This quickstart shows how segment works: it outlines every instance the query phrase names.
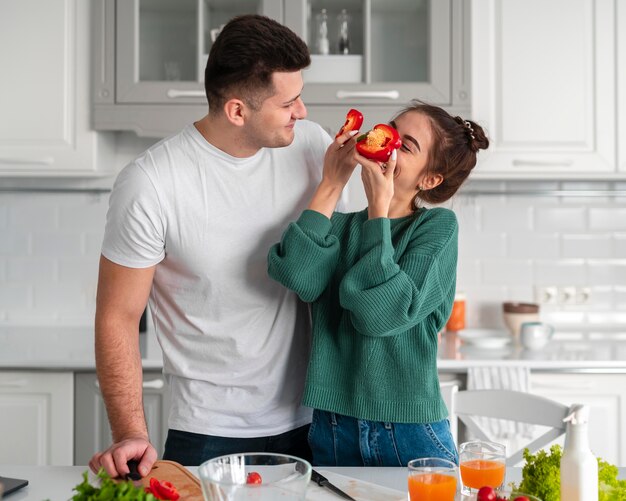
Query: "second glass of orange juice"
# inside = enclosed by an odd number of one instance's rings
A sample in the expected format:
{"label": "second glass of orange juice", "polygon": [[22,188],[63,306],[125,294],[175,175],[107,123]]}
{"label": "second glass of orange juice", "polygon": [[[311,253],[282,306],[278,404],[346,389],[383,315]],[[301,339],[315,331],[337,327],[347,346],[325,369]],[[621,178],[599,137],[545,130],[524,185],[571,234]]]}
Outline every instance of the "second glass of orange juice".
{"label": "second glass of orange juice", "polygon": [[458,469],[456,464],[450,461],[439,458],[422,458],[413,460],[408,463],[409,476],[408,481],[409,501],[454,501],[457,489],[457,485]]}
{"label": "second glass of orange juice", "polygon": [[471,495],[484,486],[489,486],[497,490],[503,487],[505,476],[506,450],[504,445],[492,442],[480,441],[471,441],[460,444],[459,449],[460,469],[462,488],[461,490],[463,495]]}

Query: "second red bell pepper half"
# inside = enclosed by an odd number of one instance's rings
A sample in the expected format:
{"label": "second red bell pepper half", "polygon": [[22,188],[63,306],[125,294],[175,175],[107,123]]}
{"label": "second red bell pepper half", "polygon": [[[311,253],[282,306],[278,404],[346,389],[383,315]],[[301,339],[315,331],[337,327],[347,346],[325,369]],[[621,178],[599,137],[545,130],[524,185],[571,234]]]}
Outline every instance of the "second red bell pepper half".
{"label": "second red bell pepper half", "polygon": [[389,158],[393,150],[400,148],[402,142],[396,129],[386,124],[376,124],[368,133],[361,136],[357,139],[356,148],[359,154],[371,160],[386,162]]}
{"label": "second red bell pepper half", "polygon": [[350,109],[347,114],[345,123],[344,124],[336,135],[337,138],[346,131],[359,130],[363,122],[363,116],[361,112],[355,109]]}

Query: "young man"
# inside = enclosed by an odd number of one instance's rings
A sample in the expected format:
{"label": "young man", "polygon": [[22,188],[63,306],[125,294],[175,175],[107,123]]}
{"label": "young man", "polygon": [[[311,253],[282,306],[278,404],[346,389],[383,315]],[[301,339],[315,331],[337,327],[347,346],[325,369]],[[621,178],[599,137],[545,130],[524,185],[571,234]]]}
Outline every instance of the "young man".
{"label": "young man", "polygon": [[289,292],[267,276],[266,252],[290,220],[294,220],[305,207],[321,177],[324,154],[332,139],[317,125],[304,120],[307,111],[300,97],[303,84],[300,70],[311,63],[307,47],[291,30],[268,18],[252,15],[237,17],[225,26],[211,49],[204,77],[210,112],[199,121],[148,149],[119,174],[111,196],[100,265],[96,315],[96,359],[98,375],[113,434],[114,445],[94,455],[89,465],[94,472],[103,467],[113,476],[128,474],[128,460],[139,460],[139,474],[147,476],[158,454],[150,443],[142,407],[142,370],[138,344],[138,322],[148,300],[164,359],[164,372],[170,385],[172,401],[164,458],[192,466],[222,454],[249,451],[271,451],[311,457],[306,438],[312,412],[299,406],[310,346],[308,310]]}

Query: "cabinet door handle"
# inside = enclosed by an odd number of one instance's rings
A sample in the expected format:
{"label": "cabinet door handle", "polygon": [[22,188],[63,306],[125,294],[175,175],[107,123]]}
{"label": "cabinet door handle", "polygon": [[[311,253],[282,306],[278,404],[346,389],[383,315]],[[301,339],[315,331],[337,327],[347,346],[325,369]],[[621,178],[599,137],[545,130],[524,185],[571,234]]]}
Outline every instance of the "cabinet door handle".
{"label": "cabinet door handle", "polygon": [[173,89],[169,89],[166,94],[169,98],[192,97],[206,97],[205,91],[199,90],[187,90]]}
{"label": "cabinet door handle", "polygon": [[513,159],[512,164],[516,167],[567,167],[571,166],[574,162],[570,159],[554,160],[535,160],[517,159]]}
{"label": "cabinet door handle", "polygon": [[164,387],[164,383],[163,379],[154,379],[156,380],[148,381],[144,381],[142,385],[144,389],[161,389]]}
{"label": "cabinet door handle", "polygon": [[395,100],[399,99],[399,91],[395,90],[385,91],[347,91],[339,90],[336,94],[337,99],[359,98],[372,99],[381,98]]}
{"label": "cabinet door handle", "polygon": [[54,163],[54,157],[30,158],[13,158],[5,157],[0,159],[0,164],[31,164],[46,165],[50,165]]}
{"label": "cabinet door handle", "polygon": [[21,388],[27,386],[28,382],[26,379],[16,379],[16,380],[0,382],[0,387],[11,388]]}

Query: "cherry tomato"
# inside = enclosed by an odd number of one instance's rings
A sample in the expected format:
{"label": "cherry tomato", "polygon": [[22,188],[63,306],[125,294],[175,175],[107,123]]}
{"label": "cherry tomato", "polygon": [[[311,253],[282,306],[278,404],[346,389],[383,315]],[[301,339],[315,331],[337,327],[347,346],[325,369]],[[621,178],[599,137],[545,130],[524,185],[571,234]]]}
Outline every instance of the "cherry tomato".
{"label": "cherry tomato", "polygon": [[255,471],[251,471],[253,472],[248,473],[246,480],[247,485],[248,484],[260,484],[262,483],[262,479],[261,475],[257,472]]}
{"label": "cherry tomato", "polygon": [[336,135],[335,138],[347,131],[359,130],[363,122],[363,116],[361,112],[355,109],[350,109],[347,114],[345,123],[344,124]]}
{"label": "cherry tomato", "polygon": [[526,496],[516,496],[513,501],[530,501],[528,497]]}
{"label": "cherry tomato", "polygon": [[497,501],[497,496],[495,490],[489,486],[485,486],[480,488],[477,494],[477,501]]}
{"label": "cherry tomato", "polygon": [[165,501],[176,501],[181,497],[177,490],[170,482],[166,481],[162,482],[155,478],[153,476],[150,480],[150,486],[146,488],[146,492],[150,493],[158,499]]}

